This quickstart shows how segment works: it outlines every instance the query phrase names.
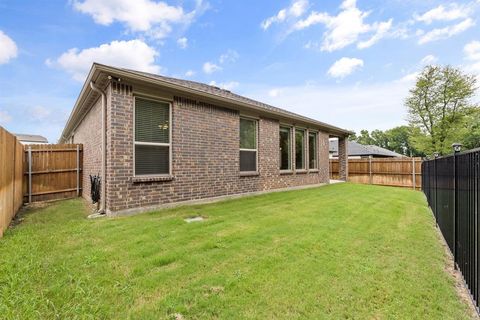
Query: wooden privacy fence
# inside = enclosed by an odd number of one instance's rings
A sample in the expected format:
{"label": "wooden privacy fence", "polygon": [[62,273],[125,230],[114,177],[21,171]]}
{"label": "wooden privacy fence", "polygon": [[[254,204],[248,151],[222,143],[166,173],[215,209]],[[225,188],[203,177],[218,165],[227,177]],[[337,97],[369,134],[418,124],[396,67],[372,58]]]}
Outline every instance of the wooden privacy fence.
{"label": "wooden privacy fence", "polygon": [[15,215],[22,205],[23,196],[22,191],[23,156],[23,146],[14,136],[0,126],[0,237],[2,237],[3,233],[7,228]]}
{"label": "wooden privacy fence", "polygon": [[[348,181],[356,183],[380,185],[421,189],[421,170],[422,158],[363,158],[361,159],[348,159]],[[339,169],[338,159],[330,159],[330,173],[331,179],[339,179],[338,169]]]}
{"label": "wooden privacy fence", "polygon": [[81,144],[52,144],[50,145],[31,145],[25,146],[24,177],[24,202],[29,203],[40,201],[46,201],[81,196],[82,188],[83,148]]}

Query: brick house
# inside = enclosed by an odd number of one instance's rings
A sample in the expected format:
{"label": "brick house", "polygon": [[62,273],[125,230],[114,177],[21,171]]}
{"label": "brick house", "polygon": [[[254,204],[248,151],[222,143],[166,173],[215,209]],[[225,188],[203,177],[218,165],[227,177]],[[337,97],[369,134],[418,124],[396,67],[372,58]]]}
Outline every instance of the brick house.
{"label": "brick house", "polygon": [[339,137],[339,151],[341,166],[341,179],[347,179],[346,142],[349,131],[243,97],[222,89],[204,84],[102,65],[94,63],[61,136],[60,143],[80,143],[84,144],[83,197],[90,200],[90,175],[99,174],[106,183],[102,183],[100,210],[110,215],[114,215],[148,210],[183,202],[192,202],[196,200],[310,185],[329,183],[329,137]]}

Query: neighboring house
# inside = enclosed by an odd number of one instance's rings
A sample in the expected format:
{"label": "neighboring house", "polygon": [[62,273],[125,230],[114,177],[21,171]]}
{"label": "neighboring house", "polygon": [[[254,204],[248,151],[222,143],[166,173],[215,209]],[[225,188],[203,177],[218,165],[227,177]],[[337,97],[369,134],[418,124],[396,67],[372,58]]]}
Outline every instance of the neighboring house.
{"label": "neighboring house", "polygon": [[60,139],[60,143],[82,143],[84,152],[83,182],[85,198],[90,199],[90,175],[99,174],[106,183],[102,183],[100,210],[112,215],[148,210],[174,203],[299,186],[329,183],[329,138],[336,137],[340,139],[341,179],[347,179],[346,139],[351,132],[334,126],[243,97],[219,88],[200,83],[102,65],[94,63]]}
{"label": "neighboring house", "polygon": [[48,144],[48,139],[40,135],[24,134],[14,134],[21,143],[25,145],[32,144]]}
{"label": "neighboring house", "polygon": [[[358,143],[354,141],[348,141],[348,159],[356,159],[372,157],[375,158],[401,157],[406,157],[403,155],[395,152],[378,146],[372,145],[365,145]],[[331,158],[338,158],[338,140],[332,139],[330,141],[330,145],[329,150]]]}

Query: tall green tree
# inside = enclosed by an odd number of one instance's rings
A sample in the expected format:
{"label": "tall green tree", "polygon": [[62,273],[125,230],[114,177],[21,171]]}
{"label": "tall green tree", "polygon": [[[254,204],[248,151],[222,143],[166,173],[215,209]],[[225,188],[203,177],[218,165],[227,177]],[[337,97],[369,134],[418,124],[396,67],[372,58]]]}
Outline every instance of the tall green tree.
{"label": "tall green tree", "polygon": [[466,114],[463,119],[463,124],[459,132],[457,140],[463,143],[464,149],[471,149],[480,147],[480,108],[476,107],[471,109],[471,111]]}
{"label": "tall green tree", "polygon": [[412,133],[419,130],[408,126],[399,126],[385,131],[375,129],[370,134],[368,130],[361,130],[361,134],[358,136],[355,134],[350,136],[350,140],[363,144],[374,145],[408,156],[425,156],[425,153],[417,149],[412,145],[411,138]]}
{"label": "tall green tree", "polygon": [[399,126],[385,131],[385,134],[388,140],[388,145],[387,149],[391,150],[398,153],[408,156],[421,157],[427,155],[414,147],[412,143],[411,138],[412,133],[419,129],[412,128],[408,126]]}
{"label": "tall green tree", "polygon": [[369,145],[373,144],[373,140],[370,135],[368,130],[361,130],[360,133],[361,134],[357,136],[356,142],[361,143],[359,144]]}
{"label": "tall green tree", "polygon": [[427,154],[431,154],[436,151],[445,154],[451,152],[450,145],[458,136],[459,129],[464,125],[465,118],[471,111],[473,107],[470,100],[474,95],[476,88],[476,77],[465,73],[460,70],[450,66],[426,66],[418,77],[414,88],[411,89],[408,97],[405,102],[408,109],[408,119],[411,127],[419,130],[412,132],[411,141],[417,150],[421,150]]}

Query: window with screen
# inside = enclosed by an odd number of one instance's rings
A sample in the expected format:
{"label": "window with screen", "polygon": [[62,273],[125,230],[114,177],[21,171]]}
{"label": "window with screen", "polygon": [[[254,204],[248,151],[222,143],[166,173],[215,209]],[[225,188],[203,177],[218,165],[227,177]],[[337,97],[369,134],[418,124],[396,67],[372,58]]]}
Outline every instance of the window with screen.
{"label": "window with screen", "polygon": [[309,132],[308,139],[309,160],[309,169],[318,169],[317,158],[317,133],[315,132]]}
{"label": "window with screen", "polygon": [[134,159],[135,165],[135,176],[148,175],[166,175],[170,174],[170,154],[171,150],[170,123],[170,104],[165,102],[135,97],[134,143],[135,153]]}
{"label": "window with screen", "polygon": [[240,172],[253,172],[257,171],[257,121],[252,119],[240,118]]}
{"label": "window with screen", "polygon": [[291,170],[291,129],[288,127],[280,127],[280,133],[279,131],[280,141],[280,170]]}
{"label": "window with screen", "polygon": [[296,170],[300,170],[305,169],[305,131],[301,129],[296,129],[295,132],[295,168]]}

